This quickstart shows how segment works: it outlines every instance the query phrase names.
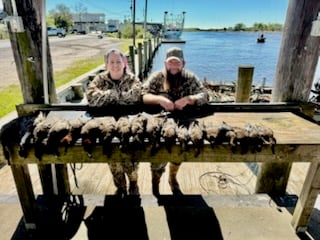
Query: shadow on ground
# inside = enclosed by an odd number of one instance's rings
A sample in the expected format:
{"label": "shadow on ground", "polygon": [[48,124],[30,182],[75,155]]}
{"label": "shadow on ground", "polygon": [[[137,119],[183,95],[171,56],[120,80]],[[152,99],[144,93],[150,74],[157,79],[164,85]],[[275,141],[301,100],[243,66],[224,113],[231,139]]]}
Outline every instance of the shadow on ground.
{"label": "shadow on ground", "polygon": [[[88,231],[88,239],[92,240],[109,239],[141,239],[139,240],[149,239],[144,211],[141,205],[141,199],[132,195],[122,199],[118,199],[114,197],[106,197],[104,207],[96,207],[90,216],[85,221]],[[167,221],[170,232],[171,239],[223,239],[219,223],[212,208],[207,205],[201,196],[178,196],[169,195],[158,197],[158,204],[164,207],[166,213]],[[163,239],[160,235],[158,239]]]}
{"label": "shadow on ground", "polygon": [[173,196],[170,195],[166,196],[160,196],[157,203],[165,208],[166,215],[171,237],[171,239],[214,239],[218,240],[223,238],[219,222],[214,212],[213,208],[207,205],[203,198],[199,195],[189,195]]}
{"label": "shadow on ground", "polygon": [[[49,200],[43,197],[38,200],[39,211],[36,230],[26,232],[23,221],[21,220],[12,238],[14,240],[47,239],[62,240],[71,239],[77,232],[83,221],[87,229],[87,236],[82,236],[89,240],[112,239],[134,239],[145,240],[149,239],[147,225],[144,210],[141,204],[141,198],[137,196],[127,196],[123,198],[112,196],[105,196],[104,206],[99,206],[95,207],[90,215],[84,219],[85,207],[81,196],[72,196],[71,200],[59,199],[56,198]],[[169,195],[158,197],[158,204],[163,207],[165,211],[171,239],[183,240],[188,239],[223,239],[219,222],[212,208],[207,205],[203,198],[199,195],[187,195],[177,196]]]}
{"label": "shadow on ground", "polygon": [[84,205],[83,197],[80,195],[72,195],[67,197],[63,197],[53,196],[49,198],[43,196],[39,196],[37,200],[38,211],[36,215],[36,220],[37,230],[32,230],[26,231],[25,226],[23,220],[21,220],[16,230],[11,239],[14,240],[35,240],[33,239],[40,240],[46,239],[50,240],[71,239],[75,234],[78,230],[81,223],[83,219],[86,208]]}

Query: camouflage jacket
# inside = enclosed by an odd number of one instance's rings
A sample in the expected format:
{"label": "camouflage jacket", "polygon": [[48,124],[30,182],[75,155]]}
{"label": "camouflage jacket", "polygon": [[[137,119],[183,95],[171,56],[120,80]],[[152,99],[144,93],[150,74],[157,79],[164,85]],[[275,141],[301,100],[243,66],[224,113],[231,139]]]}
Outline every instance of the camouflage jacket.
{"label": "camouflage jacket", "polygon": [[142,91],[142,95],[149,93],[157,95],[162,95],[168,98],[172,101],[175,101],[183,97],[193,95],[196,97],[196,105],[202,105],[207,103],[209,99],[209,96],[206,90],[195,74],[186,70],[182,70],[182,79],[181,84],[176,84],[179,86],[174,87],[170,87],[166,91],[165,86],[166,75],[165,71],[159,71],[155,72],[149,76],[148,80],[143,84]]}
{"label": "camouflage jacket", "polygon": [[119,80],[112,80],[110,76],[109,71],[104,71],[96,76],[89,85],[86,93],[89,106],[104,106],[110,104],[121,104],[125,105],[128,104],[137,103],[141,101],[141,83],[139,79],[135,77],[132,73],[125,73],[123,77]]}

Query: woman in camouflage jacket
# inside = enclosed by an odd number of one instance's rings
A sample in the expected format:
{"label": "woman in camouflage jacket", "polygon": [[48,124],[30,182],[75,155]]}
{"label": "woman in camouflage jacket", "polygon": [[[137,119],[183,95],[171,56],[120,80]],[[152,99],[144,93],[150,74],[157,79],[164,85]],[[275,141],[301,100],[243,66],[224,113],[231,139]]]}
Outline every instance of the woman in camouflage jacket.
{"label": "woman in camouflage jacket", "polygon": [[[121,104],[123,105],[141,102],[141,81],[131,73],[127,65],[126,57],[118,49],[112,49],[106,53],[104,58],[106,67],[107,70],[97,75],[88,86],[87,93],[87,99],[90,106],[98,107],[113,104]],[[131,163],[127,162],[123,163],[118,162],[108,163],[113,176],[114,183],[117,188],[116,194],[121,195],[127,195],[127,188],[125,174],[126,173],[130,181],[129,194],[134,195],[139,195],[139,189],[137,184],[138,176],[137,172],[138,170],[138,163]]]}

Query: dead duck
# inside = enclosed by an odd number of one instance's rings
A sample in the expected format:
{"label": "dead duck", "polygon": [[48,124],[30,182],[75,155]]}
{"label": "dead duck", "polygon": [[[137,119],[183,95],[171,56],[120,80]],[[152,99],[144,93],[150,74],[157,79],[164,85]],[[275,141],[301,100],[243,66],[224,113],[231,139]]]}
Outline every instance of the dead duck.
{"label": "dead duck", "polygon": [[271,146],[272,153],[275,154],[275,150],[276,138],[274,137],[274,133],[272,129],[268,127],[261,125],[255,125],[255,127],[257,130],[259,138],[263,141],[263,143],[267,144]]}
{"label": "dead duck", "polygon": [[102,135],[100,127],[100,125],[102,117],[96,117],[89,120],[82,126],[80,134],[81,134],[82,144],[84,151],[88,153],[88,157],[92,157],[92,154],[93,150],[97,143],[98,139],[100,144],[102,141]]}
{"label": "dead duck", "polygon": [[154,116],[150,116],[147,120],[146,131],[149,141],[151,145],[151,155],[154,155],[158,150],[160,148],[161,134],[162,126],[163,128],[164,118],[162,117]]}
{"label": "dead duck", "polygon": [[116,123],[116,136],[119,140],[120,142],[120,150],[125,151],[127,151],[129,146],[129,142],[131,134],[131,123],[128,116],[123,116],[119,118]]}
{"label": "dead duck", "polygon": [[64,146],[65,150],[63,151],[66,153],[68,148],[70,145],[72,141],[71,130],[71,126],[69,121],[65,119],[58,119],[48,131],[47,142],[46,146],[48,153],[51,153],[57,156],[61,156],[60,155],[59,149],[58,151],[59,146]]}
{"label": "dead duck", "polygon": [[19,156],[25,158],[27,157],[30,150],[33,145],[34,141],[34,137],[33,133],[35,126],[46,118],[45,113],[41,112],[37,115],[22,117],[18,118],[20,123],[19,126],[19,136],[21,137],[18,150]]}
{"label": "dead duck", "polygon": [[220,131],[220,127],[219,125],[215,125],[206,123],[205,125],[204,123],[204,139],[208,141],[209,142],[211,147],[213,148],[216,143],[216,141],[218,137]]}
{"label": "dead duck", "polygon": [[55,117],[46,117],[40,121],[35,121],[35,126],[33,131],[34,141],[34,146],[35,156],[40,160],[42,159],[42,155],[47,152],[48,137],[49,131],[54,125],[56,122],[60,120],[59,118]]}
{"label": "dead duck", "polygon": [[215,140],[215,144],[222,144],[224,142],[228,142],[230,141],[230,137],[227,133],[233,130],[233,127],[228,124],[227,123],[223,121],[218,127],[218,132],[217,136]]}
{"label": "dead duck", "polygon": [[26,158],[31,147],[32,147],[33,131],[33,124],[35,117],[33,116],[22,116],[24,117],[19,117],[3,125],[0,131],[0,140],[2,147],[3,153],[6,160],[10,161],[10,153],[14,146],[18,146],[18,151],[20,156]]}
{"label": "dead duck", "polygon": [[200,120],[195,120],[190,123],[188,131],[189,133],[190,139],[193,144],[194,148],[196,149],[195,153],[195,157],[197,157],[200,153],[204,143],[204,129],[203,124],[198,121]]}
{"label": "dead duck", "polygon": [[116,129],[116,121],[114,117],[103,117],[100,122],[99,128],[101,132],[102,136],[102,142],[101,142],[103,150],[103,154],[108,155],[106,156],[110,157],[112,153],[112,141],[115,135]]}
{"label": "dead duck", "polygon": [[19,129],[19,136],[21,137],[18,150],[19,156],[25,158],[27,157],[30,150],[33,145],[34,139],[33,132],[35,125],[34,126],[35,119],[38,117],[34,116],[29,116],[31,117],[23,117],[22,120],[19,125],[20,125]]}
{"label": "dead duck", "polygon": [[70,145],[74,145],[81,137],[81,129],[88,120],[89,119],[87,119],[83,117],[78,117],[80,118],[71,119],[69,122],[71,126],[71,135],[72,139]]}
{"label": "dead duck", "polygon": [[188,150],[188,146],[190,139],[189,132],[187,127],[183,125],[181,125],[177,127],[176,133],[177,137],[180,147],[180,153],[182,153]]}
{"label": "dead duck", "polygon": [[177,125],[174,119],[172,118],[166,118],[163,124],[162,130],[161,131],[161,135],[164,140],[165,146],[168,152],[171,153],[172,151],[172,147],[175,143],[176,145],[176,133]]}
{"label": "dead duck", "polygon": [[132,118],[131,123],[131,129],[132,139],[131,146],[132,144],[132,149],[137,150],[135,149],[140,149],[145,150],[145,148],[144,139],[146,135],[146,131],[147,117],[140,113],[139,113]]}
{"label": "dead duck", "polygon": [[229,139],[229,143],[231,147],[232,152],[235,152],[236,150],[236,146],[238,146],[239,145],[241,149],[241,153],[243,154],[247,152],[249,147],[249,133],[247,129],[236,126],[235,125],[232,129],[226,132],[226,135]]}

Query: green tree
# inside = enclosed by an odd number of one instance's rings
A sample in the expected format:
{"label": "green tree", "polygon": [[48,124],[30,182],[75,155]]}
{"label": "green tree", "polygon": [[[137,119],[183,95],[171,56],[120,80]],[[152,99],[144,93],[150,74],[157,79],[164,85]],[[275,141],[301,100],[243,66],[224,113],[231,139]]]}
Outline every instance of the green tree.
{"label": "green tree", "polygon": [[253,27],[252,28],[253,31],[263,31],[268,30],[268,26],[266,24],[260,23],[254,23]]}
{"label": "green tree", "polygon": [[49,17],[53,18],[54,20],[54,24],[56,27],[68,29],[70,25],[71,27],[72,25],[72,16],[71,12],[69,8],[63,4],[58,4],[55,9],[50,10],[49,13]]}
{"label": "green tree", "polygon": [[242,31],[246,30],[246,25],[243,23],[237,23],[234,27],[234,31]]}

